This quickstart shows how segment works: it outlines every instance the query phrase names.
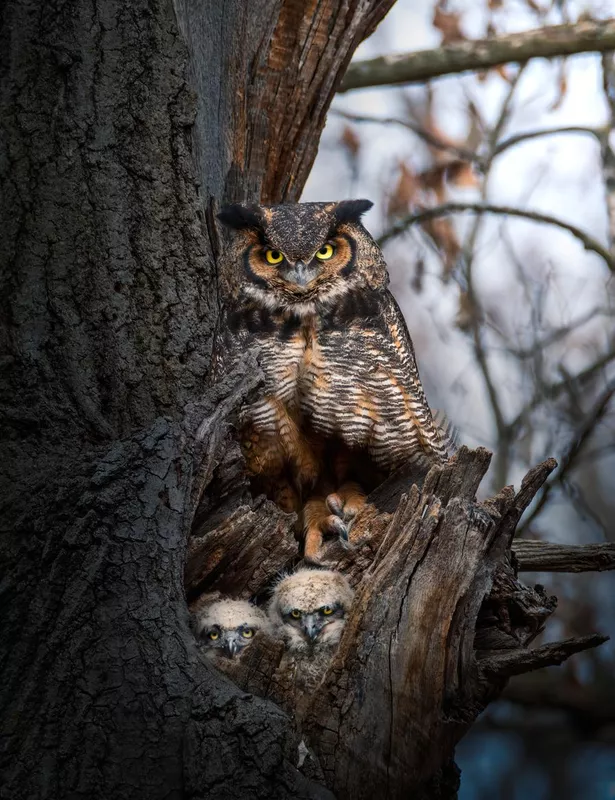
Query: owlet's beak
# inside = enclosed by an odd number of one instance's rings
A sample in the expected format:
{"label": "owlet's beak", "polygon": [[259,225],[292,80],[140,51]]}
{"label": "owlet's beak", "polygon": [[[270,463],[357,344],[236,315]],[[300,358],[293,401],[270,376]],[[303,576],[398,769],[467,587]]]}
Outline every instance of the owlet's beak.
{"label": "owlet's beak", "polygon": [[321,629],[321,625],[315,614],[308,614],[304,616],[302,623],[302,628],[308,640],[313,641],[316,639],[319,634]]}
{"label": "owlet's beak", "polygon": [[238,641],[236,633],[234,631],[229,633],[224,643],[224,650],[226,655],[230,658],[234,658],[236,654],[240,651],[241,647]]}

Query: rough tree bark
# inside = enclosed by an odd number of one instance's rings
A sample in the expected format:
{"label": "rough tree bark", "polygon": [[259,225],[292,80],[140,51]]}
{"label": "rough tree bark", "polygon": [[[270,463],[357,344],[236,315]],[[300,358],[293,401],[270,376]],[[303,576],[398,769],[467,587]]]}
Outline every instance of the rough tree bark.
{"label": "rough tree bark", "polygon": [[[327,107],[354,49],[386,12],[394,0],[263,0],[259,3],[152,0],[46,3],[6,0],[0,10],[1,149],[2,381],[2,688],[2,796],[7,798],[306,797],[327,794],[297,772],[290,719],[272,704],[247,697],[200,661],[190,629],[182,581],[191,508],[194,421],[214,411],[218,399],[204,393],[213,330],[218,312],[216,277],[217,242],[211,214],[213,201],[297,198],[315,155]],[[198,404],[186,418],[187,404]]]}
{"label": "rough tree bark", "polygon": [[[237,408],[260,384],[259,366],[253,353],[218,387],[206,388],[211,339],[218,313],[216,201],[297,199],[313,159],[329,101],[357,44],[386,12],[394,0],[264,0],[258,3],[145,0],[52,4],[7,0],[2,7],[0,50],[2,146],[2,413],[3,417],[2,484],[2,798],[332,797],[454,797],[457,775],[451,760],[455,743],[510,675],[561,659],[602,639],[593,637],[526,650],[555,606],[552,598],[518,583],[510,545],[516,522],[553,465],[548,463],[531,472],[517,496],[510,488],[479,506],[474,494],[490,458],[485,451],[461,451],[453,463],[430,473],[423,483],[402,470],[379,489],[353,528],[351,551],[331,547],[326,558],[358,586],[358,598],[338,655],[315,702],[293,721],[296,700],[273,680],[278,650],[253,644],[238,681],[262,696],[247,695],[201,660],[191,631],[186,601],[215,590],[247,596],[264,592],[273,572],[296,561],[291,517],[249,494],[230,427]],[[359,733],[380,713],[371,753]],[[301,739],[312,751],[302,758]]]}

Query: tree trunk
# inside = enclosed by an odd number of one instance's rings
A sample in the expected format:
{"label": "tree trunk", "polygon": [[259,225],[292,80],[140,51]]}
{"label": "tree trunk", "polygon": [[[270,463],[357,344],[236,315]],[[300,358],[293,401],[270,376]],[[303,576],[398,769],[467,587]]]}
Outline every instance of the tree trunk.
{"label": "tree trunk", "polygon": [[[394,0],[215,2],[152,0],[40,3],[29,0],[6,0],[1,9],[2,227],[2,459],[2,796],[9,798],[315,797],[329,794],[297,771],[294,733],[288,716],[269,702],[248,697],[199,660],[184,598],[183,573],[192,506],[195,425],[220,406],[204,389],[218,307],[216,276],[217,242],[211,207],[215,201],[297,198],[314,158],[327,107],[355,47],[387,11]],[[223,418],[206,438],[211,446],[224,429]]]}

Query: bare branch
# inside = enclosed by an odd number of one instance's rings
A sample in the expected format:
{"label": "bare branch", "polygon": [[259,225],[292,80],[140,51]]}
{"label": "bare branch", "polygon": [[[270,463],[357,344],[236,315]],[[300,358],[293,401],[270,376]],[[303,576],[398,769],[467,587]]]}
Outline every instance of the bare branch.
{"label": "bare branch", "polygon": [[[490,368],[481,326],[482,311],[473,278],[476,246],[483,219],[479,214],[474,220],[463,246],[463,252],[465,263],[465,279],[467,287],[467,300],[473,312],[469,315],[475,355],[485,383],[501,445],[497,450],[494,472],[495,480],[502,486],[505,482],[509,453],[509,445],[504,417],[499,395]],[[484,166],[484,179],[481,186],[480,204],[488,203],[491,169],[496,156],[496,147],[509,118],[516,89],[526,68],[523,64],[512,80],[501,105],[497,120],[489,132],[487,139],[487,153]]]}
{"label": "bare branch", "polygon": [[[553,330],[547,334],[541,339],[537,339],[531,346],[518,348],[512,347],[502,348],[520,360],[534,358],[536,351],[542,351],[552,345],[574,332],[599,316],[613,316],[615,311],[608,308],[595,307],[571,322]],[[506,339],[505,334],[494,324],[489,321],[489,327],[502,339]]]}
{"label": "bare branch", "polygon": [[495,151],[495,155],[498,155],[511,147],[528,140],[534,139],[539,137],[563,134],[588,134],[593,136],[600,142],[604,134],[604,128],[594,128],[579,126],[565,126],[533,131],[524,132],[511,136],[496,145]]}
{"label": "bare branch", "polygon": [[587,52],[604,52],[615,49],[615,19],[603,20],[585,20],[572,24],[548,27],[482,40],[463,41],[438,48],[356,62],[350,65],[338,91],[342,92],[365,87],[423,82],[445,75],[490,68],[509,62],[523,63],[535,57],[549,58]]}
{"label": "bare branch", "polygon": [[512,651],[512,652],[486,658],[480,661],[480,667],[483,673],[502,678],[506,678],[548,666],[558,665],[574,654],[590,648],[596,647],[608,641],[609,637],[595,634],[587,636],[572,638],[559,642],[547,644],[533,649]]}
{"label": "bare branch", "polygon": [[530,401],[508,425],[509,435],[513,435],[524,422],[532,411],[537,408],[543,403],[556,399],[566,391],[572,384],[581,388],[597,376],[599,372],[615,360],[615,340],[612,340],[608,351],[602,355],[592,364],[575,375],[558,382],[545,385],[538,387]]}
{"label": "bare branch", "polygon": [[541,571],[575,573],[579,572],[615,570],[615,543],[604,543],[581,545],[566,545],[534,540],[517,539],[513,543],[512,549],[517,560],[519,570],[525,572]]}
{"label": "bare branch", "polygon": [[611,399],[615,392],[615,382],[611,382],[598,398],[591,409],[582,421],[575,435],[565,453],[561,456],[559,469],[553,479],[547,484],[531,512],[519,530],[521,535],[541,512],[547,501],[554,486],[561,483],[576,463],[576,458],[602,418],[606,413]]}
{"label": "bare branch", "polygon": [[582,243],[586,250],[594,252],[604,260],[610,270],[615,272],[615,258],[599,242],[576,226],[550,215],[535,211],[524,210],[508,206],[497,205],[488,203],[468,203],[450,202],[411,214],[401,219],[397,222],[379,238],[378,242],[381,246],[388,241],[406,230],[412,225],[425,222],[437,217],[453,213],[470,211],[477,214],[492,213],[518,217],[541,223],[553,225],[569,232]]}
{"label": "bare branch", "polygon": [[552,709],[564,712],[585,731],[591,731],[615,723],[615,699],[609,682],[594,678],[590,685],[580,683],[569,675],[557,675],[535,672],[510,682],[503,692],[503,698],[527,709]]}

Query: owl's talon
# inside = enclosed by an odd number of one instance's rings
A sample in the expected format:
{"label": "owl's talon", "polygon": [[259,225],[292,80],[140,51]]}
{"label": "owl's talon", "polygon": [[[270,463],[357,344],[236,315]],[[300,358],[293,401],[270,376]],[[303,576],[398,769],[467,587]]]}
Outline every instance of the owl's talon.
{"label": "owl's talon", "polygon": [[323,528],[325,533],[333,534],[346,541],[348,540],[348,529],[344,521],[337,516],[331,514],[324,522]]}
{"label": "owl's talon", "polygon": [[339,491],[329,494],[326,498],[325,502],[328,509],[347,524],[352,522],[362,509],[366,502],[366,497],[357,485],[348,483],[341,487]]}
{"label": "owl's talon", "polygon": [[340,518],[343,518],[344,514],[344,504],[342,498],[336,493],[332,493],[327,496],[326,500],[326,504],[329,510],[335,515]]}

